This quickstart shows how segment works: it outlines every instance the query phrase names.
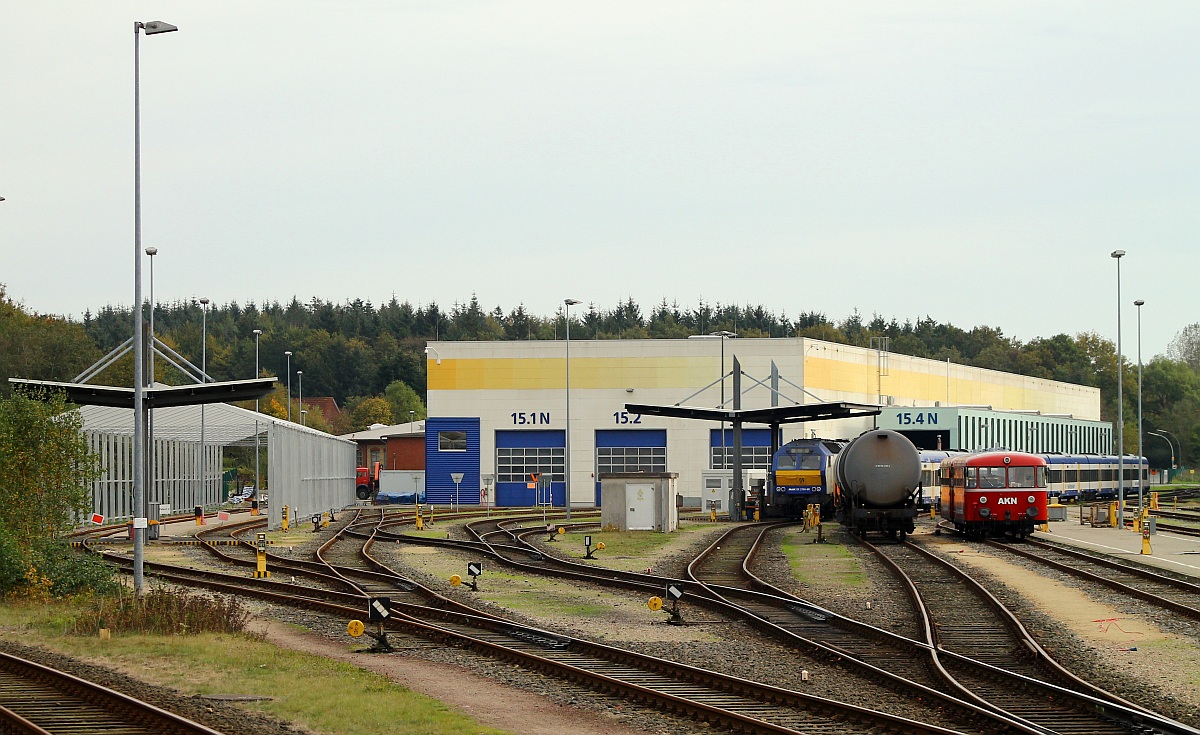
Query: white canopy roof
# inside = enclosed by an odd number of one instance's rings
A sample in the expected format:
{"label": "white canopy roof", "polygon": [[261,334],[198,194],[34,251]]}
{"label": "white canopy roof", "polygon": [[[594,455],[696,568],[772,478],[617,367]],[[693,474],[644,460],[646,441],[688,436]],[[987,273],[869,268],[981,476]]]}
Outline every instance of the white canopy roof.
{"label": "white canopy roof", "polygon": [[[253,444],[255,434],[265,435],[271,426],[285,426],[294,430],[336,440],[332,435],[267,415],[223,403],[203,405],[205,442],[210,444],[237,445]],[[192,441],[200,441],[202,406],[193,405],[154,409],[154,434],[156,438]],[[84,417],[84,431],[122,435],[133,435],[133,413],[131,409],[100,406],[81,406],[80,411]]]}

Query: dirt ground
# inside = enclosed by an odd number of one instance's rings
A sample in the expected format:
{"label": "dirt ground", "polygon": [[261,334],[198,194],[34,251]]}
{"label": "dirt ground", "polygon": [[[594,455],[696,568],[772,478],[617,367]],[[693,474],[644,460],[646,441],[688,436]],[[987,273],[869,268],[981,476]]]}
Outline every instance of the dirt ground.
{"label": "dirt ground", "polygon": [[[352,653],[342,644],[274,621],[259,619],[250,628],[264,632],[267,641],[279,646],[322,656],[372,671],[408,688],[439,700],[485,725],[523,735],[645,735],[644,731],[629,728],[615,721],[584,709],[558,705],[534,693],[500,684],[459,667],[426,661],[399,653],[383,655],[367,655]],[[449,691],[470,691],[473,695],[463,701],[447,701],[444,694]]]}

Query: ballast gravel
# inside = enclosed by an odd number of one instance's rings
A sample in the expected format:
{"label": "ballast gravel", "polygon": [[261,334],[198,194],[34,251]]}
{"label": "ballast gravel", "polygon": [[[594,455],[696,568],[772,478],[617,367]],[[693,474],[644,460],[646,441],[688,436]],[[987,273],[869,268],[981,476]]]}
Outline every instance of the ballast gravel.
{"label": "ballast gravel", "polygon": [[[386,549],[379,553],[392,568],[446,595],[471,602],[483,610],[528,624],[790,689],[883,709],[896,714],[956,727],[920,705],[899,701],[877,702],[854,690],[855,685],[838,668],[767,640],[740,622],[718,621],[714,613],[684,605],[685,618],[706,623],[696,627],[701,635],[663,636],[660,629],[642,628],[603,614],[582,619],[559,615],[531,616],[470,597],[423,570],[413,556]],[[978,570],[971,570],[1004,600],[1062,664],[1099,686],[1194,726],[1200,726],[1200,698],[1127,670],[1127,657],[1089,644],[1059,621],[1030,605],[1021,592]],[[715,732],[711,726],[653,711],[644,707],[471,651],[404,634],[391,636],[398,656],[419,666],[420,660],[457,665],[500,683],[533,692],[559,703],[588,709],[645,732],[684,735]],[[778,544],[785,531],[772,531],[755,562],[753,571],[765,580],[831,611],[915,638],[916,619],[899,583],[872,554],[846,538],[846,547],[862,566],[867,582],[853,587],[809,586],[797,582]],[[230,704],[181,695],[101,668],[0,639],[0,648],[80,675],[157,704],[225,732],[255,735],[304,731]],[[1029,584],[1048,578],[1064,584],[1086,588],[1087,593],[1132,615],[1144,616],[1163,629],[1200,640],[1195,624],[1148,604],[1130,600],[1114,591],[1085,585],[1076,579],[1009,555],[1006,560],[1033,570]],[[327,615],[251,601],[246,604],[258,615],[298,626],[349,647],[354,641],[345,634],[345,621]],[[703,534],[689,547],[654,560],[655,572],[682,578],[688,562],[711,542],[712,534]],[[272,549],[274,554],[305,559],[329,534],[322,533],[293,548]],[[583,596],[622,595],[621,591],[576,584]],[[213,563],[204,550],[188,548],[185,554]],[[1200,671],[1200,661],[1190,661],[1181,673]],[[800,682],[800,669],[810,670],[810,682]]]}

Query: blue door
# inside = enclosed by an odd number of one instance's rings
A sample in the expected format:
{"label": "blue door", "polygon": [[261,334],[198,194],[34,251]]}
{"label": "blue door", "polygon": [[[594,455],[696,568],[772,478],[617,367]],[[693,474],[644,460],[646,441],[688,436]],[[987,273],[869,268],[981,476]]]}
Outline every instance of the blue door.
{"label": "blue door", "polygon": [[554,506],[562,506],[565,494],[565,433],[561,430],[497,430],[496,435],[496,506],[530,507],[547,501],[538,489],[529,487],[533,480],[532,475],[544,476],[548,475],[550,479],[550,503]]}
{"label": "blue door", "polygon": [[595,437],[596,445],[595,480],[595,505],[599,508],[602,504],[600,474],[627,472],[649,472],[662,473],[667,471],[666,453],[667,441],[666,429],[621,429],[617,430],[597,430]]}

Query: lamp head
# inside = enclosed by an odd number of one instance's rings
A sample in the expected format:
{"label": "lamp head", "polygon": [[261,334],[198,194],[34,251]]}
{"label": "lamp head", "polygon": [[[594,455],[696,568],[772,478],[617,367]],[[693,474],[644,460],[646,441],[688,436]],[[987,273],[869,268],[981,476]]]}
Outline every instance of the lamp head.
{"label": "lamp head", "polygon": [[158,251],[156,247],[152,246],[145,248],[145,254],[151,257],[155,256]]}
{"label": "lamp head", "polygon": [[210,299],[206,297],[200,297],[199,302],[202,306],[206,306],[210,303]]}
{"label": "lamp head", "polygon": [[290,351],[286,351],[284,352],[285,356],[290,357],[293,353]]}
{"label": "lamp head", "polygon": [[177,31],[179,27],[160,21],[153,21],[145,23],[139,23],[139,25],[144,31],[148,35]]}
{"label": "lamp head", "polygon": [[1138,299],[1139,300],[1135,300],[1134,305],[1138,307],[1140,307],[1145,304],[1144,300]]}
{"label": "lamp head", "polygon": [[564,304],[568,306],[581,304],[582,302],[578,300],[569,298],[564,300]]}
{"label": "lamp head", "polygon": [[260,329],[254,329],[253,332],[256,336],[261,335],[264,331]]}
{"label": "lamp head", "polygon": [[1114,250],[1109,256],[1115,259],[1118,259],[1122,257],[1126,254],[1124,250]]}
{"label": "lamp head", "polygon": [[305,373],[301,370],[298,370],[296,374],[299,376],[301,376]]}

